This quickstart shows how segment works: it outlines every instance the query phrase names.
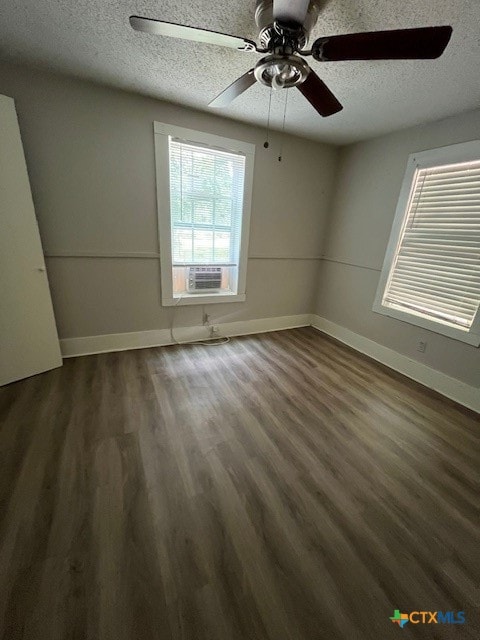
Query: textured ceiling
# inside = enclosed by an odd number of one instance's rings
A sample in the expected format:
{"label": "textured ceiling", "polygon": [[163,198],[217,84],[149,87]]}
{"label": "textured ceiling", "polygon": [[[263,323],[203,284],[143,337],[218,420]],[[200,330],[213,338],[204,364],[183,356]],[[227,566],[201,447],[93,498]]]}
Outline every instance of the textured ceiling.
{"label": "textured ceiling", "polygon": [[[5,59],[27,63],[205,110],[209,101],[236,78],[254,65],[259,55],[133,32],[128,23],[128,15],[135,14],[212,29],[255,39],[254,0],[224,0],[213,3],[207,0],[171,1],[131,0],[0,0],[0,55]],[[294,88],[288,91],[286,130],[313,139],[345,143],[480,107],[480,0],[324,0],[324,7],[310,39],[323,35],[370,30],[449,24],[454,28],[453,37],[443,57],[435,61],[352,62],[310,63],[344,105],[344,111],[330,118],[322,119]],[[229,107],[219,111],[224,116],[262,125],[266,122],[269,92],[266,87],[256,85]],[[273,93],[271,122],[274,128],[282,127],[285,92]]]}

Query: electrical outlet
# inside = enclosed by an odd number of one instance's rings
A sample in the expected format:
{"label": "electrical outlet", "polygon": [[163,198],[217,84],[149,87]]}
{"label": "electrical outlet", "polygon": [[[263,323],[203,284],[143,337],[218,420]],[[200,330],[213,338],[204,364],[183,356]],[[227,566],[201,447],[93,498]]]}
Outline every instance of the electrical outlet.
{"label": "electrical outlet", "polygon": [[427,343],[426,341],[419,340],[417,344],[417,351],[423,353],[426,351]]}
{"label": "electrical outlet", "polygon": [[209,335],[210,339],[214,339],[219,337],[219,326],[217,325],[210,325],[209,328]]}

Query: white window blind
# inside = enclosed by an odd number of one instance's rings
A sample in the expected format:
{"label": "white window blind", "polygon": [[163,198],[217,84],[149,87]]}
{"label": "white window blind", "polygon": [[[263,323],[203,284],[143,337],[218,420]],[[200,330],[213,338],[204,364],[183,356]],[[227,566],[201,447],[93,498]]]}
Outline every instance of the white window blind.
{"label": "white window blind", "polygon": [[209,265],[238,266],[242,223],[245,165],[245,155],[238,153],[232,153],[194,143],[186,142],[170,137],[169,144],[171,232],[172,232],[172,266]]}
{"label": "white window blind", "polygon": [[419,315],[466,331],[471,327],[480,304],[480,161],[474,161],[427,168],[418,168],[415,173],[410,197],[404,223],[382,300],[383,305]]}

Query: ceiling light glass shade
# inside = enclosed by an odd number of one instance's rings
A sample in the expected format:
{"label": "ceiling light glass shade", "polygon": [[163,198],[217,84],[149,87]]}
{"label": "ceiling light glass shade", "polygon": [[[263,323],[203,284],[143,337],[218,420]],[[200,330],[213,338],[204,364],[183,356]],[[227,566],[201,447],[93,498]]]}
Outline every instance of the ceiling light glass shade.
{"label": "ceiling light glass shade", "polygon": [[285,83],[281,76],[282,75],[276,75],[272,77],[271,85],[274,90],[280,90],[284,88],[285,88]]}
{"label": "ceiling light glass shade", "polygon": [[306,78],[310,70],[307,63],[301,58],[297,56],[283,56],[271,55],[260,60],[257,64],[254,71],[257,80],[265,85],[275,89],[288,88],[301,84]]}

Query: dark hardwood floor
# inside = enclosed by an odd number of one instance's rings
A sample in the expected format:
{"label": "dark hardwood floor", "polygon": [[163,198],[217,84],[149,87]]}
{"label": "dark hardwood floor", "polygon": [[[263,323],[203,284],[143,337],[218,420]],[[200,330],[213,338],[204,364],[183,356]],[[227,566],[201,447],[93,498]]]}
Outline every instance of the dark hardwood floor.
{"label": "dark hardwood floor", "polygon": [[[308,328],[233,339],[229,344],[215,347],[178,346],[68,359],[63,368],[0,389],[0,638],[38,640],[285,640],[388,640],[392,638],[480,638],[480,418]],[[402,630],[389,620],[394,611],[465,611],[465,625],[408,623]]]}

